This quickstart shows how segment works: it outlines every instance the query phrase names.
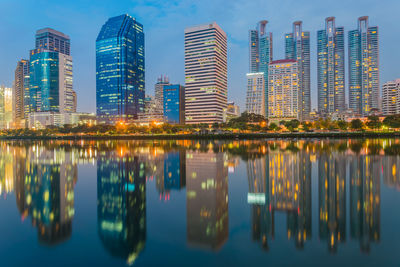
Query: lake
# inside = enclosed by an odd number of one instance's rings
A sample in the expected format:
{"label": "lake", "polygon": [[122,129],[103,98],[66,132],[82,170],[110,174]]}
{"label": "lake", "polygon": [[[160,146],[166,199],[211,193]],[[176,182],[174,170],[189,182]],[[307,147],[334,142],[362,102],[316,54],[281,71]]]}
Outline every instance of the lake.
{"label": "lake", "polygon": [[230,141],[191,140],[147,141],[0,141],[0,250],[1,266],[143,266],[147,265],[244,266],[278,265],[319,266],[331,265],[354,266],[400,266],[400,234],[400,139],[331,140],[327,139],[287,140],[274,140]]}

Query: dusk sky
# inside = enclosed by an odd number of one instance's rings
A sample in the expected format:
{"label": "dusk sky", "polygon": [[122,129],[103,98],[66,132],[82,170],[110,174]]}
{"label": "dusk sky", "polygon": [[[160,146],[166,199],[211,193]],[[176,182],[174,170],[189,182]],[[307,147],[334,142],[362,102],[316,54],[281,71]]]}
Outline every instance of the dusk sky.
{"label": "dusk sky", "polygon": [[[34,48],[34,38],[36,30],[47,27],[60,31],[70,36],[74,68],[74,88],[78,95],[78,111],[95,112],[95,42],[98,32],[109,17],[125,14],[133,16],[144,26],[145,38],[146,84],[146,94],[154,95],[154,85],[159,75],[164,74],[169,76],[171,82],[184,84],[184,27],[216,21],[228,35],[228,99],[237,102],[244,112],[246,84],[246,73],[248,69],[248,30],[254,28],[259,20],[265,19],[269,21],[268,30],[273,32],[274,60],[284,58],[284,34],[292,31],[292,23],[297,20],[303,20],[303,30],[311,32],[311,78],[312,108],[317,107],[316,60],[316,31],[324,28],[324,19],[329,16],[336,16],[336,26],[344,26],[346,33],[346,59],[347,57],[347,31],[357,28],[357,17],[366,15],[370,17],[370,26],[379,26],[380,44],[380,72],[381,84],[389,80],[400,78],[400,0],[325,0],[321,1],[309,0],[195,0],[178,1],[158,0],[116,0],[112,1],[100,0],[83,0],[57,1],[35,0],[0,0],[0,83],[11,87],[17,61],[22,58],[29,59],[29,50]],[[348,67],[346,62],[346,102],[348,101],[347,84]]]}

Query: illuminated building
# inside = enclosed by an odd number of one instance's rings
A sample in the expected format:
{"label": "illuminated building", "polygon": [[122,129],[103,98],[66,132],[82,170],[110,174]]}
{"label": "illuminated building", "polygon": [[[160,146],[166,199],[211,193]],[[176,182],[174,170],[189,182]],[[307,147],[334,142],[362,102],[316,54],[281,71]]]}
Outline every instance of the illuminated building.
{"label": "illuminated building", "polygon": [[302,21],[297,21],[293,23],[293,32],[285,35],[285,59],[291,59],[296,60],[298,64],[298,95],[299,99],[298,110],[300,120],[309,120],[310,118],[309,114],[311,110],[310,67],[310,32],[302,30]]}
{"label": "illuminated building", "polygon": [[97,37],[96,44],[96,112],[100,123],[113,124],[118,121],[130,121],[138,118],[138,114],[143,112],[145,93],[145,54],[143,26],[132,17],[128,15],[120,15],[109,19],[102,27]]}
{"label": "illuminated building", "polygon": [[214,23],[191,27],[185,29],[185,123],[188,124],[223,122],[224,111],[227,106],[227,37],[225,32],[214,22]]}
{"label": "illuminated building", "polygon": [[225,121],[228,122],[229,122],[230,119],[238,117],[241,115],[240,112],[240,107],[237,105],[232,101],[228,101],[227,103],[226,116]]}
{"label": "illuminated building", "polygon": [[183,189],[186,185],[186,153],[184,149],[180,151],[176,151],[170,152],[165,154],[164,165],[164,189],[168,191],[169,190],[179,190]]}
{"label": "illuminated building", "polygon": [[383,115],[387,116],[388,115],[400,114],[400,79],[397,79],[393,81],[389,81],[383,84],[382,89],[382,111]]}
{"label": "illuminated building", "polygon": [[322,116],[326,116],[334,112],[341,112],[345,110],[345,69],[344,46],[344,27],[336,27],[334,17],[328,17],[325,21],[325,29],[317,31],[317,46],[318,60],[317,69],[318,91],[318,110]]}
{"label": "illuminated building", "polygon": [[172,124],[184,124],[185,120],[185,88],[177,83],[173,85],[167,85],[163,86],[163,108],[164,122]]}
{"label": "illuminated building", "polygon": [[[24,182],[24,187],[21,193],[22,185],[18,184],[18,191],[16,191],[17,199],[17,204],[22,214],[23,219],[27,216],[31,217],[32,223],[38,230],[39,242],[48,245],[55,245],[65,241],[70,238],[72,231],[72,221],[75,213],[74,206],[74,189],[77,179],[77,165],[73,161],[73,157],[72,153],[63,151],[58,152],[54,151],[43,150],[35,152],[31,148],[27,153],[27,159],[26,168],[24,173],[20,173],[21,177],[17,177],[18,183]],[[54,159],[62,156],[62,163],[58,163]]]}
{"label": "illuminated building", "polygon": [[129,265],[133,264],[145,246],[146,238],[146,186],[145,163],[139,160],[138,156],[133,155],[121,148],[121,153],[118,149],[110,152],[100,152],[97,161],[97,220],[98,233],[103,244],[107,251],[114,257],[125,259]]}
{"label": "illuminated building", "polygon": [[150,124],[155,122],[160,123],[158,122],[163,122],[164,118],[162,113],[160,113],[157,107],[157,104],[155,100],[154,96],[148,95],[144,98],[144,108],[143,112],[138,114],[138,118],[135,122],[142,125],[150,125]]}
{"label": "illuminated building", "polygon": [[30,73],[29,82],[29,108],[26,104],[25,113],[38,112],[55,112],[62,113],[75,112],[74,99],[75,93],[73,89],[73,71],[72,58],[70,54],[70,39],[67,35],[49,28],[44,28],[36,32],[36,48],[30,51],[30,61],[29,71]]}
{"label": "illuminated building", "polygon": [[272,33],[266,31],[267,20],[261,20],[257,25],[256,30],[250,30],[249,33],[249,69],[250,73],[264,73],[264,91],[265,116],[268,116],[269,109],[268,106],[269,102],[268,101],[269,94],[268,89],[269,69],[269,65],[272,61],[273,55],[273,44]]}
{"label": "illuminated building", "polygon": [[373,109],[377,110],[380,108],[379,73],[379,57],[378,28],[377,26],[369,27],[368,22],[368,16],[358,18],[358,29],[356,30],[349,31],[348,35],[349,63],[349,108],[359,115],[368,116]]}
{"label": "illuminated building", "polygon": [[351,237],[354,239],[359,240],[361,251],[366,252],[370,252],[370,242],[378,242],[380,238],[380,172],[382,168],[380,156],[357,155],[356,157],[352,157],[350,164],[350,227]]}
{"label": "illuminated building", "polygon": [[186,173],[187,213],[187,240],[189,245],[206,248],[213,250],[217,250],[221,248],[227,240],[228,236],[228,171],[224,164],[225,153],[215,153],[211,150],[207,152],[188,151],[186,155]]}
{"label": "illuminated building", "polygon": [[29,60],[22,59],[17,62],[17,66],[15,72],[13,92],[14,97],[13,106],[14,113],[13,120],[16,128],[21,128],[25,127],[26,114],[25,113],[25,105],[29,105]]}
{"label": "illuminated building", "polygon": [[164,87],[168,85],[170,85],[169,80],[170,79],[166,76],[162,76],[162,75],[157,79],[157,83],[155,85],[155,95],[156,109],[158,113],[163,114],[164,110]]}
{"label": "illuminated building", "polygon": [[0,129],[9,129],[12,127],[13,117],[13,97],[12,93],[13,89],[8,87],[2,86],[0,86]]}
{"label": "illuminated building", "polygon": [[383,181],[386,186],[395,188],[396,190],[400,191],[400,157],[398,156],[390,156],[388,155],[383,158],[382,157],[383,164],[382,162],[383,168]]}
{"label": "illuminated building", "polygon": [[346,159],[343,153],[333,153],[329,154],[323,154],[319,155],[318,168],[318,174],[319,178],[318,182],[319,194],[319,238],[328,242],[329,251],[333,252],[337,251],[338,242],[344,242],[346,238]]}
{"label": "illuminated building", "polygon": [[269,109],[268,114],[269,118],[287,118],[298,119],[299,114],[298,109],[299,100],[298,67],[297,61],[290,59],[272,61],[269,66],[269,92],[268,100],[269,102],[268,107]]}
{"label": "illuminated building", "polygon": [[247,78],[247,83],[246,106],[246,112],[266,116],[265,107],[266,107],[265,102],[265,92],[264,73],[250,73],[246,74]]}

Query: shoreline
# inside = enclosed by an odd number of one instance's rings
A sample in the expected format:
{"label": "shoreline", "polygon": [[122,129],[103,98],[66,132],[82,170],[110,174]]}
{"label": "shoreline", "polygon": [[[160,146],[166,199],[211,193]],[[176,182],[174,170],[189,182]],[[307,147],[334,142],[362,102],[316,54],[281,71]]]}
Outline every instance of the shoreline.
{"label": "shoreline", "polygon": [[0,136],[0,140],[186,140],[184,139],[192,140],[196,139],[215,140],[224,140],[222,139],[233,140],[262,139],[303,138],[307,139],[310,138],[332,138],[336,139],[351,138],[400,138],[400,132],[302,132],[300,133],[237,133],[215,134],[164,134],[116,135],[71,135],[59,136],[55,135],[47,136]]}

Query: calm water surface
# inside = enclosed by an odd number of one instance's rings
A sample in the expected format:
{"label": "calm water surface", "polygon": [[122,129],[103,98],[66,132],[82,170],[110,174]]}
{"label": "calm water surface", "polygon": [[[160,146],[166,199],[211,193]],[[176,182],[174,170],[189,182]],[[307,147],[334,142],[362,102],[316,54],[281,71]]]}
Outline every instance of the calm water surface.
{"label": "calm water surface", "polygon": [[104,141],[0,142],[0,266],[102,266],[187,265],[236,266],[287,265],[400,266],[400,140],[380,139],[370,140],[308,140],[212,141]]}

